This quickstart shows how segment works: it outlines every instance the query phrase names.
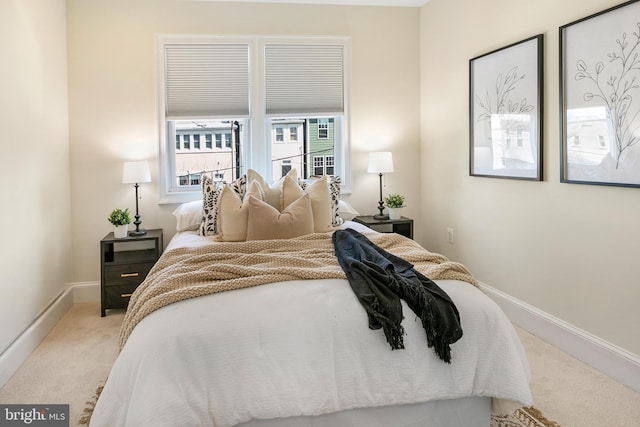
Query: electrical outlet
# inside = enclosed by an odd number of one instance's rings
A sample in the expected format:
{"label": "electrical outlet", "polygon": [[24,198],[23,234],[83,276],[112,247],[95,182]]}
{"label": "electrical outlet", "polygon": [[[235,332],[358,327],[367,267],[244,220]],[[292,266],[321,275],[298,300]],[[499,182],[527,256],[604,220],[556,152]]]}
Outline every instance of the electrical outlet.
{"label": "electrical outlet", "polygon": [[452,228],[448,228],[446,229],[447,233],[447,242],[450,244],[454,244],[454,229]]}

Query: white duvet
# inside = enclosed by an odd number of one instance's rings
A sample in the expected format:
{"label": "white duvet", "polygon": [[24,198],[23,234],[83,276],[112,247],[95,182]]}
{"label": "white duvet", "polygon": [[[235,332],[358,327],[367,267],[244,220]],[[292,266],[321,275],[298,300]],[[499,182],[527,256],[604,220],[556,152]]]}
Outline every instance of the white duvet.
{"label": "white duvet", "polygon": [[[464,335],[452,348],[452,364],[445,364],[429,347],[420,321],[403,302],[406,349],[392,352],[381,330],[370,331],[366,314],[346,280],[323,280],[282,282],[226,292],[178,302],[153,312],[137,325],[115,363],[92,417],[91,427],[138,426],[232,426],[249,420],[323,414],[354,408],[395,405],[472,396],[487,396],[531,405],[528,364],[517,335],[503,312],[477,288],[463,281],[437,281],[450,296],[460,312]],[[202,238],[186,236],[187,244],[200,244]]]}

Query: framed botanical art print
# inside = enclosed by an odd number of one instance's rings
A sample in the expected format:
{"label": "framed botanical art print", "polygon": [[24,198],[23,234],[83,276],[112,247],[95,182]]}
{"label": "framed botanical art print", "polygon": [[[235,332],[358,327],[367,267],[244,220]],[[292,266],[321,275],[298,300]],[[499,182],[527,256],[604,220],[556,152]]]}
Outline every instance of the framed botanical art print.
{"label": "framed botanical art print", "polygon": [[561,171],[561,182],[634,187],[640,187],[640,0],[633,0],[560,27]]}
{"label": "framed botanical art print", "polygon": [[469,124],[470,130],[470,176],[480,176],[534,180],[542,180],[542,156],[543,62],[543,35],[541,34],[477,57],[470,60]]}

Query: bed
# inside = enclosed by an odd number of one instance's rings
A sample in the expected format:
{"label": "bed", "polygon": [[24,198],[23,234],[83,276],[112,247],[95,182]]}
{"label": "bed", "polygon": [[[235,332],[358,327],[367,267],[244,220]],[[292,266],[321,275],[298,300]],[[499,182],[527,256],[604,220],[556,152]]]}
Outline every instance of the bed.
{"label": "bed", "polygon": [[[437,278],[436,283],[450,296],[459,311],[464,335],[452,347],[452,362],[448,364],[439,359],[428,345],[421,322],[403,302],[404,350],[391,350],[381,331],[369,329],[366,315],[345,277],[327,277],[273,281],[212,293],[206,290],[212,283],[189,285],[189,292],[197,293],[157,307],[158,293],[147,299],[147,311],[136,290],[123,324],[122,347],[91,418],[91,427],[138,426],[216,426],[220,427],[381,426],[488,427],[492,409],[532,404],[528,363],[518,337],[502,310],[469,281]],[[224,248],[210,263],[214,269],[236,244],[248,253],[243,242],[227,243],[194,231],[181,231],[173,237],[154,270],[177,265],[171,257],[182,257],[187,264],[198,254],[201,260]],[[336,228],[353,228],[381,244],[390,240],[390,253],[397,242],[413,252],[428,252],[406,237],[378,233],[350,220]],[[296,250],[311,239],[315,245],[330,238],[331,232],[282,240]],[[263,257],[268,239],[249,257]],[[172,277],[190,277],[184,270],[172,272]],[[168,281],[162,278],[160,288]]]}

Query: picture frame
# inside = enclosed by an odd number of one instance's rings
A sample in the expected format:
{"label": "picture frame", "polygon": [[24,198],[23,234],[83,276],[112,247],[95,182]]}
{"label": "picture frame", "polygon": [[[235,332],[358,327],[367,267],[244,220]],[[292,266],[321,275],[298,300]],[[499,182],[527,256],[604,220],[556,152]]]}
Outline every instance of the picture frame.
{"label": "picture frame", "polygon": [[469,63],[469,110],[470,150],[469,172],[471,176],[475,176],[542,181],[543,79],[543,33],[534,36],[471,59]]}
{"label": "picture frame", "polygon": [[560,62],[561,182],[571,183],[631,187],[640,187],[640,0],[632,0],[570,23],[560,27]]}

